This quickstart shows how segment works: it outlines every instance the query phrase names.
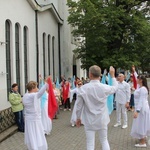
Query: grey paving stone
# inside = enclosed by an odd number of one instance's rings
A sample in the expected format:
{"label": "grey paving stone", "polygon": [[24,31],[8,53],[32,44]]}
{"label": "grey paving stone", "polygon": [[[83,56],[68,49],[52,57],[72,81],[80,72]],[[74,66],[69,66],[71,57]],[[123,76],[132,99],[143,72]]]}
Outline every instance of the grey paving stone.
{"label": "grey paving stone", "polygon": [[[72,113],[68,111],[64,112],[62,110],[59,116],[59,119],[55,120],[53,120],[53,128],[51,134],[47,136],[46,137],[48,144],[49,150],[85,150],[86,148],[86,142],[84,130],[84,127],[82,126],[79,128],[75,127],[71,127],[70,120],[71,114]],[[122,129],[121,127],[115,128],[113,126],[116,122],[116,111],[112,111],[114,112],[110,115],[111,119],[110,123],[108,127],[108,139],[110,144],[111,150],[141,150],[141,148],[136,148],[135,149],[134,144],[138,142],[138,141],[134,139],[130,136],[130,132],[132,123],[132,119],[133,113],[131,112],[127,112],[128,114],[128,123],[129,125],[127,129]],[[3,150],[27,150],[26,146],[24,144],[24,134],[19,132],[18,132],[13,135],[1,143],[0,144],[0,149]],[[96,140],[95,145],[96,149],[94,150],[101,150],[101,146],[99,140],[98,134],[96,132]],[[142,148],[142,150],[146,150],[150,149],[150,147],[146,148]]]}

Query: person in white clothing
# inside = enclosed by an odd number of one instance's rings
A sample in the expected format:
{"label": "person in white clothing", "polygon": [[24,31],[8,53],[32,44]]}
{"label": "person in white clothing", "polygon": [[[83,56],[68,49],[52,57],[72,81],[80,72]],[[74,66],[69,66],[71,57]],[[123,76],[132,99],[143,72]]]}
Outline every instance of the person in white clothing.
{"label": "person in white clothing", "polygon": [[114,126],[115,127],[117,127],[121,125],[121,112],[122,110],[123,118],[123,123],[124,121],[122,128],[124,129],[128,127],[127,120],[127,112],[126,108],[130,107],[129,106],[130,98],[131,95],[130,86],[127,82],[124,81],[124,76],[123,74],[119,74],[118,77],[118,90],[116,92],[115,96],[116,106],[117,122]]}
{"label": "person in white clothing", "polygon": [[48,91],[47,91],[44,93],[45,97],[44,98],[46,99],[43,107],[41,110],[41,118],[44,131],[45,134],[48,135],[49,135],[52,129],[52,120],[49,118],[48,113]]}
{"label": "person in white clothing", "polygon": [[95,132],[98,131],[101,144],[102,144],[102,150],[110,150],[110,148],[107,137],[107,126],[110,120],[107,107],[107,99],[108,95],[115,93],[117,89],[118,85],[118,84],[114,76],[115,71],[113,67],[110,67],[110,74],[112,78],[113,85],[111,86],[100,83],[101,70],[99,66],[94,65],[89,68],[89,74],[90,82],[82,86],[78,91],[77,99],[76,103],[77,107],[76,109],[77,119],[76,123],[77,127],[80,127],[81,123],[81,112],[82,114],[82,122],[84,125],[86,136],[87,146],[87,150],[94,150],[95,144]]}
{"label": "person in white clothing", "polygon": [[150,135],[150,109],[148,101],[149,88],[148,87],[146,78],[143,76],[138,76],[137,79],[138,88],[136,89],[134,93],[135,109],[133,117],[134,117],[131,132],[131,136],[134,138],[139,139],[139,143],[134,145],[136,146],[134,147],[141,147],[139,148],[147,147],[146,142],[146,137],[149,137]]}
{"label": "person in white clothing", "polygon": [[[83,85],[82,81],[79,80],[77,83],[77,87],[75,89],[71,90],[70,91],[70,100],[74,99],[73,98],[74,93],[75,94],[78,95],[78,89]],[[76,112],[76,102],[75,102],[72,114],[70,122],[71,122],[72,127],[74,127],[77,119]]]}
{"label": "person in white clothing", "polygon": [[[41,98],[41,118],[44,131],[45,134],[48,135],[49,135],[52,129],[52,122],[48,115],[48,88],[44,93]],[[39,88],[41,88],[42,87],[44,82],[40,74],[39,76],[40,85]]]}
{"label": "person in white clothing", "polygon": [[[25,113],[25,144],[27,145],[28,149],[29,150],[46,150],[48,149],[47,142],[46,140],[44,131],[41,119],[41,107],[40,98],[44,93],[48,87],[48,85],[46,82],[45,84],[38,92],[37,83],[33,81],[30,81],[27,85],[28,94],[27,92],[23,97],[23,102]],[[47,83],[47,80],[46,81]]]}

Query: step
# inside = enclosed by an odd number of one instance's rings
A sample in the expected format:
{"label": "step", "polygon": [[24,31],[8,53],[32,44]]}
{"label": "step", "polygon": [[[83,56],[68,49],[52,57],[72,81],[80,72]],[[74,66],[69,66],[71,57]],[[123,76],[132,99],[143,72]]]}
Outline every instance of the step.
{"label": "step", "polygon": [[0,134],[0,143],[12,135],[17,132],[18,128],[16,125],[14,125],[12,126],[1,133]]}

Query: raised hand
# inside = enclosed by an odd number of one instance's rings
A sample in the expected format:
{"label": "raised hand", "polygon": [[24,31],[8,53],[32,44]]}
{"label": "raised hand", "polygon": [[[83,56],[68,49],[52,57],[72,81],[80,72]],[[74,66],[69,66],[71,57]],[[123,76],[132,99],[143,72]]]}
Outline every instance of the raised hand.
{"label": "raised hand", "polygon": [[135,67],[136,66],[132,65],[132,70],[134,74],[135,71]]}
{"label": "raised hand", "polygon": [[49,78],[51,81],[51,76],[52,75],[48,76],[45,78],[45,82],[48,82]]}
{"label": "raised hand", "polygon": [[112,65],[111,67],[110,65],[109,73],[111,76],[112,77],[116,76],[115,75],[115,70]]}
{"label": "raised hand", "polygon": [[39,79],[42,79],[42,77],[40,73],[39,75]]}

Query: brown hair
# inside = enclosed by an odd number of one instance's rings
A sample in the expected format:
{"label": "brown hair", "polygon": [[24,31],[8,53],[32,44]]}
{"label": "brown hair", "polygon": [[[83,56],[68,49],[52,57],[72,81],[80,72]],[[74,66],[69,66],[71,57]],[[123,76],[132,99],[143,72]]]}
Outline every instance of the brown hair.
{"label": "brown hair", "polygon": [[148,92],[149,95],[149,90],[146,77],[142,75],[137,77],[137,78],[141,80],[142,80],[143,87],[144,86],[147,88]]}
{"label": "brown hair", "polygon": [[12,88],[14,88],[19,85],[17,83],[13,83],[15,84],[12,84]]}
{"label": "brown hair", "polygon": [[81,80],[80,80],[76,83],[79,84],[83,84]]}
{"label": "brown hair", "polygon": [[30,81],[27,85],[28,86],[26,86],[28,91],[32,91],[31,90],[36,88],[38,84],[38,83],[34,81]]}

